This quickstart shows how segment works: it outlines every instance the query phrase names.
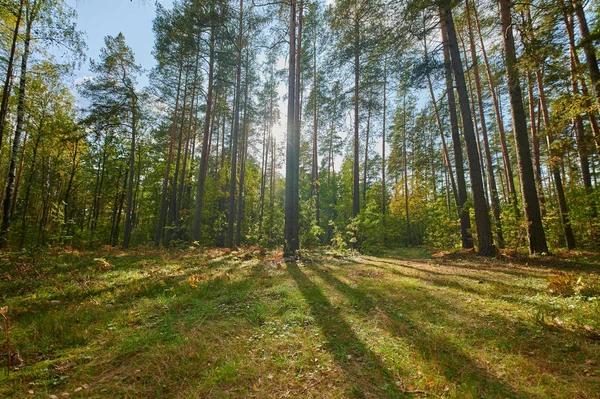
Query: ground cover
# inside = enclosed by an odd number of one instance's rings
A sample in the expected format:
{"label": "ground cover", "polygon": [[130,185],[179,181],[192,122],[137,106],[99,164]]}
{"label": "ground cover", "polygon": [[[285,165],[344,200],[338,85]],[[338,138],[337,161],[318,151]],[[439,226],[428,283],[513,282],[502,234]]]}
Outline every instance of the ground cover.
{"label": "ground cover", "polygon": [[32,397],[191,398],[379,398],[426,397],[459,398],[597,398],[600,391],[600,299],[582,290],[559,295],[548,290],[568,277],[581,284],[600,271],[600,256],[588,253],[573,252],[538,258],[505,254],[489,261],[467,252],[431,253],[421,249],[379,251],[378,256],[342,255],[324,250],[303,253],[302,261],[285,263],[280,253],[245,247],[238,251],[217,250],[157,251],[145,248],[127,252],[107,248],[93,252],[66,251],[0,254],[0,307],[7,306],[11,324],[10,337],[24,363],[7,374],[0,369],[0,397],[28,398]]}

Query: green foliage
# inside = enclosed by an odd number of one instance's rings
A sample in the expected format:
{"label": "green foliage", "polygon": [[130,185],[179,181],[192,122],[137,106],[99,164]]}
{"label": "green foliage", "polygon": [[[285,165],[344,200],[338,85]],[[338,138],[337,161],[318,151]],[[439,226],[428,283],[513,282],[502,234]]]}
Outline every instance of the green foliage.
{"label": "green foliage", "polygon": [[300,238],[301,248],[314,248],[318,246],[322,243],[322,238],[324,231],[316,222],[316,218],[311,216],[315,214],[316,198],[314,196],[305,201],[301,201],[300,219],[301,223],[300,230]]}
{"label": "green foliage", "polygon": [[342,233],[337,227],[334,222],[330,220],[328,223],[333,229],[333,232],[331,240],[331,244],[334,249],[341,252],[345,252],[348,248],[348,244],[347,244],[343,234]]}

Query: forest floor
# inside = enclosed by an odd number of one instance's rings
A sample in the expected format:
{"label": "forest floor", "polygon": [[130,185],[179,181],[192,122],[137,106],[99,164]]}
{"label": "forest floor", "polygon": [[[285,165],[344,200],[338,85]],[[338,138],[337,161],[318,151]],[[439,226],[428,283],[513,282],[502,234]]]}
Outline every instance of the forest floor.
{"label": "forest floor", "polygon": [[[83,397],[114,398],[477,398],[597,398],[600,388],[600,298],[581,295],[561,296],[548,292],[549,280],[560,286],[566,280],[600,273],[600,254],[573,252],[538,258],[503,254],[494,259],[484,259],[467,252],[431,253],[421,249],[383,251],[377,256],[342,256],[325,250],[304,253],[302,262],[285,263],[280,253],[248,248],[232,252],[221,250],[156,251],[148,249],[125,251],[110,249],[93,252],[62,251],[46,253],[0,253],[0,307],[7,306],[11,325],[10,338],[24,363],[7,373],[0,367],[0,397],[29,398]],[[4,342],[4,332],[0,329],[0,343]]]}

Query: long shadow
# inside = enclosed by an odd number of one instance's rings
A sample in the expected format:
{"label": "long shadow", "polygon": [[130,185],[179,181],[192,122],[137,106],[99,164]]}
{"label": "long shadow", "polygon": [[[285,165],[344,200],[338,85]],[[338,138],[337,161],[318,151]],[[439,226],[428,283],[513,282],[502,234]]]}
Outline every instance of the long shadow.
{"label": "long shadow", "polygon": [[[352,397],[364,397],[368,394],[383,394],[391,398],[409,397],[396,388],[394,378],[381,361],[356,335],[349,324],[345,322],[339,311],[334,308],[320,288],[303,273],[295,263],[287,263],[287,268],[289,273],[295,281],[303,296],[309,305],[312,313],[319,325],[327,341],[326,347],[346,374],[352,386]],[[365,370],[370,372],[366,375]]]}
{"label": "long shadow", "polygon": [[[504,267],[493,266],[479,267],[473,265],[469,265],[456,263],[450,261],[450,262],[441,263],[440,266],[447,266],[459,269],[476,272],[483,272],[502,273],[520,278],[525,277],[530,277],[543,278],[548,274],[543,271],[524,271],[510,270],[508,266]],[[374,256],[379,262],[399,267],[410,267],[403,263],[399,263],[403,260],[398,259],[394,262]],[[454,273],[453,274],[469,277],[469,275]],[[517,268],[521,268],[521,266],[514,266]],[[419,270],[421,269],[415,268]]]}
{"label": "long shadow", "polygon": [[[440,334],[430,334],[417,328],[414,317],[401,316],[387,309],[383,309],[391,322],[389,329],[391,334],[409,339],[425,358],[437,364],[441,369],[448,380],[475,389],[483,398],[491,394],[495,396],[504,398],[508,397],[512,398],[525,397],[525,394],[516,392],[513,388],[484,370],[481,370],[469,355],[455,344]],[[376,303],[370,295],[362,290],[350,286],[328,272],[321,269],[317,265],[312,265],[308,268],[316,273],[326,284],[333,287],[345,296],[359,305],[359,309],[366,312],[376,307]],[[435,300],[423,293],[418,293],[423,298],[416,298],[414,303],[429,304]],[[385,298],[377,297],[377,303],[383,302]],[[443,316],[438,312],[432,319]],[[402,307],[403,312],[409,310],[406,305]]]}
{"label": "long shadow", "polygon": [[542,291],[534,288],[514,286],[509,284],[505,284],[492,280],[485,279],[477,280],[473,280],[489,284],[493,286],[493,291],[475,288],[480,286],[471,287],[457,281],[453,281],[443,278],[445,277],[449,278],[453,276],[449,274],[431,272],[432,276],[419,276],[402,272],[394,269],[388,269],[380,265],[370,264],[371,267],[377,268],[401,277],[424,281],[429,283],[435,286],[451,288],[484,297],[490,297],[508,301],[519,304],[527,303],[534,304],[536,303],[524,299],[517,294],[528,294],[541,293]]}
{"label": "long shadow", "polygon": [[[410,266],[384,262],[395,267],[410,269],[425,274],[422,276],[403,272],[394,268],[390,268],[367,261],[362,264],[391,273],[400,277],[409,278],[424,281],[436,286],[452,288],[481,296],[488,296],[516,303],[523,303],[524,299],[517,294],[529,294],[529,295],[542,293],[544,291],[531,287],[527,287],[508,284],[493,279],[477,278],[460,274],[443,273],[425,270]],[[477,286],[471,287],[458,281],[452,281],[448,279],[452,277],[456,277],[468,279],[470,281],[479,283]],[[487,283],[493,287],[493,292],[488,289],[478,288],[481,283]]]}

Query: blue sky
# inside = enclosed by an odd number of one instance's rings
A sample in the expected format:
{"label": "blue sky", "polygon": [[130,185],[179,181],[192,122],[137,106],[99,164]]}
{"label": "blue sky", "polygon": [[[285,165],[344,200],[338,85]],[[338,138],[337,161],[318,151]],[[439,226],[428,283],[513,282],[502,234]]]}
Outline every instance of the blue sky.
{"label": "blue sky", "polygon": [[[129,46],[133,49],[137,63],[142,65],[148,71],[155,64],[152,54],[154,39],[151,25],[155,15],[155,0],[65,0],[68,4],[76,10],[78,14],[77,24],[79,29],[86,33],[86,42],[88,46],[87,58],[97,59],[104,42],[104,37],[108,35],[116,36],[119,32],[123,33]],[[88,68],[89,62],[86,62],[76,74],[76,80],[90,75]],[[159,2],[168,8],[172,7],[173,0],[159,0]],[[147,85],[147,79],[145,75],[138,82],[142,86]]]}

